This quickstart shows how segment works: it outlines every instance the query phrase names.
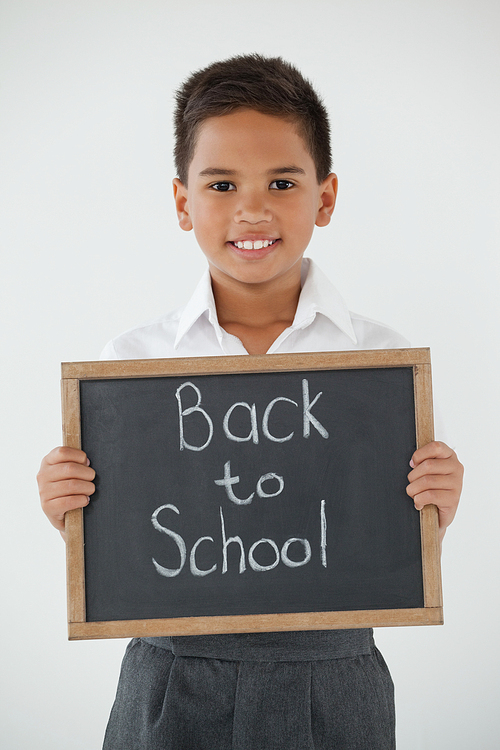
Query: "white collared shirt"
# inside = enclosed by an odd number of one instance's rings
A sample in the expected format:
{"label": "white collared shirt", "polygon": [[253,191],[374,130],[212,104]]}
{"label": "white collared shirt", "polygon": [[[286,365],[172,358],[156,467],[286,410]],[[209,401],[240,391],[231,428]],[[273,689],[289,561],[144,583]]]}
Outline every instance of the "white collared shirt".
{"label": "white collared shirt", "polygon": [[[302,267],[302,288],[295,316],[292,325],[283,331],[266,353],[287,353],[409,347],[409,342],[391,328],[362,316],[349,312],[340,294],[311,259],[304,259]],[[102,360],[227,355],[243,355],[248,354],[239,338],[225,331],[219,324],[208,268],[187,305],[151,321],[128,330],[108,343],[101,354]]]}

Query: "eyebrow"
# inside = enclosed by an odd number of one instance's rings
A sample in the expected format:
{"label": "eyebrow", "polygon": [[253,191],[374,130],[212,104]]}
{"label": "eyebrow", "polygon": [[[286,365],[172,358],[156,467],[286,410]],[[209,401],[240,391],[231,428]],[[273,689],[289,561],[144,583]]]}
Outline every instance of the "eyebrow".
{"label": "eyebrow", "polygon": [[268,175],[292,174],[297,174],[306,175],[305,170],[299,167],[293,166],[286,166],[275,169],[268,170]]}
{"label": "eyebrow", "polygon": [[[203,170],[199,173],[199,177],[233,176],[238,175],[236,170],[227,169],[216,167],[210,167]],[[298,174],[305,175],[305,172],[302,168],[290,165],[271,169],[267,171],[267,175],[271,176],[275,175],[294,174]]]}
{"label": "eyebrow", "polygon": [[203,170],[199,173],[199,177],[214,176],[233,176],[237,174],[235,170],[224,169],[222,168],[212,167],[214,168],[207,168]]}

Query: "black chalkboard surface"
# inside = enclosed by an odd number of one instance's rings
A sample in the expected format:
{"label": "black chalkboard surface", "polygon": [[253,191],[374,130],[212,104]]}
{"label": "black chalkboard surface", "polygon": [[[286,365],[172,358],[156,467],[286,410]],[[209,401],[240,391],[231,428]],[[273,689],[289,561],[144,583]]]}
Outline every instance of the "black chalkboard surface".
{"label": "black chalkboard surface", "polygon": [[420,516],[406,492],[409,459],[432,421],[427,349],[278,356],[65,364],[63,374],[68,443],[78,439],[96,471],[96,492],[87,508],[74,514],[72,541],[69,547],[70,637],[245,631],[356,626],[440,622],[442,617],[436,559],[428,556],[438,546],[431,533],[426,548]]}

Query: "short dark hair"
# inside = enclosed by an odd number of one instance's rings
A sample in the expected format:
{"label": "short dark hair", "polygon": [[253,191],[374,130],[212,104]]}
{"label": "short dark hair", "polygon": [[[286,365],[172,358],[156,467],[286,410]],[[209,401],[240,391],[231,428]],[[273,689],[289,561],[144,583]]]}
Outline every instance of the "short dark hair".
{"label": "short dark hair", "polygon": [[178,176],[183,184],[187,184],[188,169],[193,157],[200,125],[209,117],[226,115],[238,109],[247,108],[266,114],[281,117],[295,124],[315,164],[318,183],[322,182],[331,171],[330,127],[326,108],[310,82],[292,65],[279,57],[270,58],[257,54],[237,56],[213,63],[207,67],[191,74],[176,92],[176,107],[174,116],[175,136],[174,160]]}

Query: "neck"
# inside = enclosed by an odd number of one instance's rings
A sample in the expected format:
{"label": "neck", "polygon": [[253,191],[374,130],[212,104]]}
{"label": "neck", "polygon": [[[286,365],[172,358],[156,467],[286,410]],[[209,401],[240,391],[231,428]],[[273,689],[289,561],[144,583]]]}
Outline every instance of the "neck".
{"label": "neck", "polygon": [[212,286],[220,325],[228,332],[238,337],[250,354],[265,354],[279,335],[292,324],[295,314],[301,289],[299,272],[291,273],[285,277],[280,277],[279,283],[269,281],[257,284],[241,283],[233,279],[221,281],[217,273],[212,273]]}

